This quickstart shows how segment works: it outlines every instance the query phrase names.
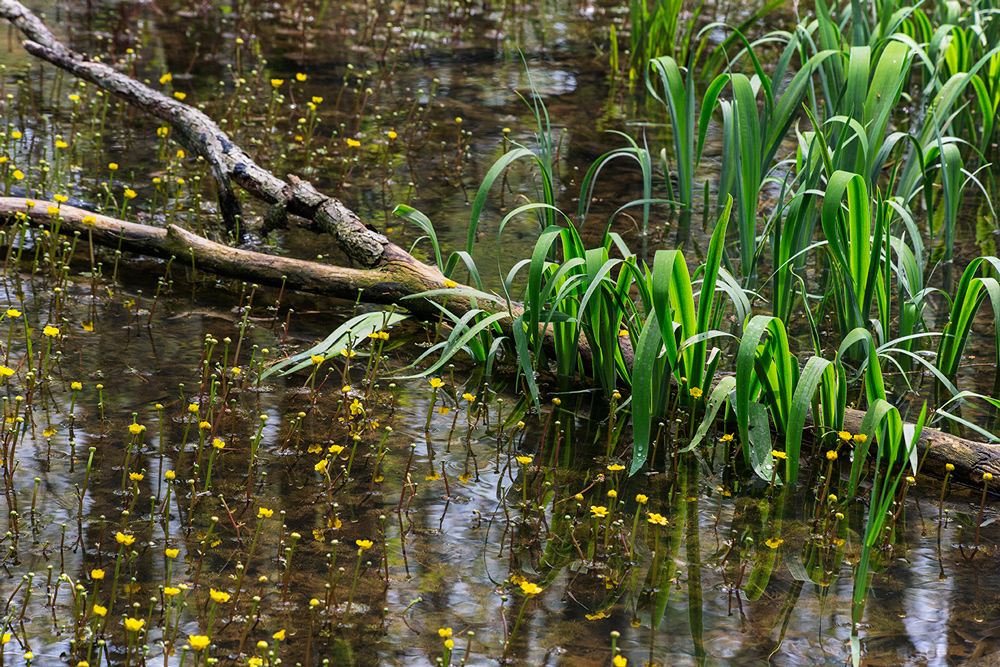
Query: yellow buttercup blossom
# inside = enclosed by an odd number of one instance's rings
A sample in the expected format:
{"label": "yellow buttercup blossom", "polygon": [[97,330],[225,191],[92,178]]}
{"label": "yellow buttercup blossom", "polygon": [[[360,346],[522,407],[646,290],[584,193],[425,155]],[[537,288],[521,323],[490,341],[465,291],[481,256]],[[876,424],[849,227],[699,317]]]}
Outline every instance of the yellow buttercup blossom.
{"label": "yellow buttercup blossom", "polygon": [[607,508],[603,506],[596,506],[592,505],[590,508],[590,511],[593,517],[599,518],[603,518],[607,516],[608,512]]}
{"label": "yellow buttercup blossom", "polygon": [[93,613],[103,618],[107,613],[107,608],[103,606],[98,604],[94,604],[92,608]]}
{"label": "yellow buttercup blossom", "polygon": [[360,540],[356,540],[356,543],[359,548],[359,553],[369,549],[373,546],[373,542],[370,540],[364,540],[358,539]]}
{"label": "yellow buttercup blossom", "polygon": [[225,447],[225,443],[222,439],[216,438],[214,438],[212,444],[213,448],[218,449],[222,449]]}
{"label": "yellow buttercup blossom", "polygon": [[697,387],[690,387],[689,392],[692,398],[696,399],[696,400],[701,398],[703,394],[703,390]]}
{"label": "yellow buttercup blossom", "polygon": [[839,431],[838,436],[842,441],[848,442],[852,440],[852,435],[847,431]]}
{"label": "yellow buttercup blossom", "polygon": [[125,626],[127,630],[132,632],[136,632],[140,631],[143,627],[145,623],[144,619],[130,618],[127,617],[124,622]]}
{"label": "yellow buttercup blossom", "polygon": [[189,635],[188,642],[193,651],[200,651],[208,647],[210,640],[208,636],[200,635]]}
{"label": "yellow buttercup blossom", "polygon": [[91,572],[91,578],[94,580],[103,580],[105,576],[105,571],[102,569],[93,569]]}
{"label": "yellow buttercup blossom", "polygon": [[442,379],[438,378],[430,378],[429,382],[432,388],[437,389],[443,387],[444,383]]}
{"label": "yellow buttercup blossom", "polygon": [[526,596],[531,597],[540,593],[544,590],[537,584],[525,581],[520,584],[522,591]]}
{"label": "yellow buttercup blossom", "polygon": [[134,543],[135,539],[134,535],[129,535],[119,531],[116,535],[116,541],[120,544],[126,546],[130,546]]}
{"label": "yellow buttercup blossom", "polygon": [[179,556],[179,549],[173,548],[167,548],[164,553],[167,557],[171,558],[175,558]]}
{"label": "yellow buttercup blossom", "polygon": [[647,496],[643,494],[637,494],[635,499],[637,503],[642,504],[646,504],[648,501],[648,496]]}
{"label": "yellow buttercup blossom", "polygon": [[43,334],[48,337],[58,337],[60,332],[58,328],[50,325],[51,326],[46,326],[43,330]]}
{"label": "yellow buttercup blossom", "polygon": [[229,593],[223,591],[219,591],[214,589],[210,589],[210,596],[215,602],[220,603],[224,603],[229,601],[231,597]]}
{"label": "yellow buttercup blossom", "polygon": [[282,629],[272,635],[272,636],[275,640],[282,641],[285,639],[286,633],[285,629]]}
{"label": "yellow buttercup blossom", "polygon": [[772,549],[775,549],[783,543],[782,539],[773,537],[766,540],[765,545]]}
{"label": "yellow buttercup blossom", "polygon": [[270,81],[270,82],[273,88],[276,89],[283,85],[284,81],[283,79],[273,78]]}
{"label": "yellow buttercup blossom", "polygon": [[533,461],[533,457],[524,455],[516,457],[517,462],[523,465],[528,465]]}
{"label": "yellow buttercup blossom", "polygon": [[625,466],[620,464],[613,464],[607,466],[607,470],[611,471],[612,472],[617,472],[625,469]]}
{"label": "yellow buttercup blossom", "polygon": [[649,513],[647,517],[647,521],[651,524],[658,525],[667,525],[667,519],[662,515],[658,513]]}
{"label": "yellow buttercup blossom", "polygon": [[274,511],[271,509],[260,507],[257,514],[258,518],[270,518],[273,514]]}
{"label": "yellow buttercup blossom", "polygon": [[826,452],[826,458],[831,461],[835,460],[839,457],[837,451],[833,450],[830,450]]}
{"label": "yellow buttercup blossom", "polygon": [[446,628],[442,628],[438,629],[438,633],[441,638],[448,638],[453,636],[453,632],[451,627]]}
{"label": "yellow buttercup blossom", "polygon": [[776,450],[772,450],[772,456],[779,459],[786,460],[788,459],[787,453],[780,451]]}

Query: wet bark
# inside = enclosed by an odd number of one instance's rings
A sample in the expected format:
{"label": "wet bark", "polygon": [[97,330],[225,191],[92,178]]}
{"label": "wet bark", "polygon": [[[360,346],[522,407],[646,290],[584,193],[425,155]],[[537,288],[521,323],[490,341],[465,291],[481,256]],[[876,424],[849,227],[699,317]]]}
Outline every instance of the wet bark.
{"label": "wet bark", "polygon": [[[369,228],[338,200],[320,193],[308,183],[290,175],[285,181],[255,163],[208,115],[62,45],[32,12],[15,0],[0,0],[0,18],[5,18],[29,39],[22,44],[29,53],[96,85],[171,125],[180,144],[208,162],[218,186],[220,210],[230,232],[238,237],[247,226],[232,186],[237,184],[253,196],[269,204],[276,204],[333,236],[340,248],[364,269],[338,267],[242,250],[216,243],[172,225],[165,229],[123,221],[64,205],[59,214],[62,233],[78,231],[95,243],[150,256],[190,261],[198,269],[263,285],[278,286],[351,299],[360,298],[371,303],[398,304],[402,297],[445,287],[445,278],[437,268],[422,263],[381,234]],[[992,473],[991,490],[1000,491],[1000,445],[989,445],[956,437],[926,428],[918,446],[924,471],[943,476],[946,463],[954,464],[953,479],[981,487],[984,473]],[[19,212],[28,215],[35,224],[51,225],[53,221],[46,209],[57,204],[39,201],[29,208],[25,199],[0,198],[0,220],[9,220]],[[459,316],[475,307],[487,309],[490,305],[454,294],[436,299]],[[427,298],[406,300],[406,308],[418,314],[437,313]],[[848,409],[844,427],[858,433],[865,412]],[[633,352],[626,339],[621,343],[630,367]],[[585,362],[590,357],[586,341],[581,341],[580,353]],[[512,306],[512,317],[524,311],[516,304]],[[503,324],[509,334],[513,319],[508,318]],[[82,222],[88,216],[94,216],[90,224]]]}

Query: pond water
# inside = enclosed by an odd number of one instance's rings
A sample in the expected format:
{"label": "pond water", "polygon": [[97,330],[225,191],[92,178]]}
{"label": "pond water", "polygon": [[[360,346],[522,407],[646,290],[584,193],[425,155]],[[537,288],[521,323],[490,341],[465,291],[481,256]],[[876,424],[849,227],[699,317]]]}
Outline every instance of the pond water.
{"label": "pond water", "polygon": [[[227,664],[427,665],[443,664],[610,665],[616,648],[630,665],[850,664],[854,651],[864,665],[994,664],[1000,627],[1000,532],[977,490],[943,492],[939,482],[923,477],[909,491],[887,548],[879,552],[861,624],[852,623],[852,597],[866,508],[827,497],[842,491],[818,456],[795,491],[735,479],[724,432],[703,453],[656,457],[649,473],[626,478],[621,417],[585,390],[562,394],[531,415],[500,372],[490,385],[459,361],[436,382],[405,378],[407,365],[438,334],[408,321],[317,368],[259,379],[260,364],[306,348],[366,306],[216,280],[183,266],[95,252],[102,274],[95,277],[82,237],[68,267],[57,267],[49,237],[40,233],[4,243],[3,299],[24,314],[0,319],[3,365],[17,371],[3,381],[4,536],[0,540],[0,665],[201,664],[212,658]],[[621,23],[628,8],[613,2],[439,3],[233,2],[31,3],[71,47],[135,61],[136,74],[201,104],[277,174],[295,173],[334,193],[405,248],[421,235],[388,215],[395,203],[409,202],[434,219],[444,248],[464,246],[471,200],[486,171],[511,143],[532,141],[531,86],[548,109],[559,148],[560,205],[575,212],[581,171],[622,141],[606,129],[637,133],[648,117],[626,82],[608,77],[606,48],[610,23]],[[103,202],[106,197],[148,222],[179,221],[219,238],[209,173],[157,133],[157,124],[34,62],[16,47],[2,56],[6,118],[22,136],[3,136],[11,164],[26,165],[27,184]],[[538,188],[534,172],[514,169],[502,205],[491,199],[474,257],[489,285],[533,247],[538,221],[518,220],[496,241],[501,215]],[[586,230],[641,193],[635,168],[621,160],[599,186]],[[691,247],[696,262],[707,239],[696,223],[687,235],[662,228],[670,213],[660,210],[648,235],[623,219],[617,227],[631,243]],[[301,229],[275,234],[261,249],[335,262],[342,259],[332,245]],[[705,22],[749,15],[752,6],[713,6]],[[790,19],[779,10],[760,31]],[[193,648],[202,634],[212,643],[207,653]]]}

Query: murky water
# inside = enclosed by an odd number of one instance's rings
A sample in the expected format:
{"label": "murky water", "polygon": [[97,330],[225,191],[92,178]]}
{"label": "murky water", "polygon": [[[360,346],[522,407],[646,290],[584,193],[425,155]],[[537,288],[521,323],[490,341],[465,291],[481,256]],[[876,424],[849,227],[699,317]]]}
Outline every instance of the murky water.
{"label": "murky water", "polygon": [[[819,462],[798,495],[734,480],[721,442],[710,455],[658,459],[651,473],[627,480],[607,455],[612,417],[585,394],[524,418],[502,372],[488,388],[458,368],[436,389],[426,380],[370,379],[370,342],[319,370],[257,381],[256,362],[306,348],[356,311],[352,304],[263,290],[240,286],[193,274],[183,265],[120,258],[98,250],[104,277],[92,283],[89,260],[78,253],[67,279],[29,274],[36,241],[28,238],[19,272],[9,267],[2,284],[5,303],[26,313],[37,365],[44,325],[59,325],[51,380],[33,384],[24,365],[26,324],[8,316],[0,324],[6,364],[18,370],[3,386],[5,511],[0,596],[4,664],[62,664],[139,663],[123,618],[142,619],[146,661],[176,666],[205,659],[181,648],[191,635],[210,635],[212,656],[230,664],[273,663],[272,648],[284,664],[425,665],[447,656],[451,664],[496,664],[506,659],[529,665],[611,665],[613,642],[632,665],[846,664],[852,653],[851,597],[866,508],[817,502]],[[555,2],[528,4],[179,3],[63,6],[40,2],[57,33],[78,49],[128,58],[130,47],[143,55],[137,73],[203,103],[278,173],[297,173],[341,197],[406,248],[421,235],[387,216],[394,204],[408,201],[434,219],[445,248],[464,246],[472,197],[489,166],[512,142],[531,142],[530,86],[548,107],[559,152],[560,206],[574,212],[581,170],[622,141],[605,130],[634,131],[647,112],[633,104],[627,84],[607,77],[607,26],[625,11],[619,3]],[[910,494],[874,576],[860,631],[859,651],[868,665],[992,664],[1000,617],[999,533],[989,510],[972,557],[981,498],[974,490],[939,503],[938,483],[922,478]],[[48,158],[51,171],[28,174],[35,185],[50,172],[72,181],[74,195],[100,200],[102,181],[118,199],[126,183],[139,193],[130,208],[145,218],[183,222],[217,236],[208,174],[157,139],[156,123],[104,101],[15,50],[3,56],[7,119],[24,134],[6,149],[17,165]],[[534,172],[513,171],[501,205],[490,200],[474,255],[488,283],[530,251],[539,223],[531,218],[513,224],[496,240],[500,218],[538,185]],[[585,231],[641,192],[636,169],[622,160],[601,180]],[[394,329],[380,364],[398,375],[433,334],[406,324]],[[335,248],[306,231],[292,230],[273,237],[271,250],[337,261]],[[281,80],[278,131],[262,137],[252,129],[268,111],[269,80]],[[658,211],[648,243],[704,245],[697,223],[688,238],[660,230],[669,214]],[[261,81],[264,98],[242,110],[239,78]],[[71,140],[60,170],[53,151],[56,132]],[[643,240],[633,221],[617,227],[630,242]],[[322,97],[311,134],[307,100]],[[542,586],[534,597],[523,594],[522,580]],[[92,609],[98,601],[112,608],[104,618]],[[647,512],[663,515],[663,526],[646,521]],[[206,336],[216,341],[206,368]],[[321,30],[310,25],[326,5]]]}

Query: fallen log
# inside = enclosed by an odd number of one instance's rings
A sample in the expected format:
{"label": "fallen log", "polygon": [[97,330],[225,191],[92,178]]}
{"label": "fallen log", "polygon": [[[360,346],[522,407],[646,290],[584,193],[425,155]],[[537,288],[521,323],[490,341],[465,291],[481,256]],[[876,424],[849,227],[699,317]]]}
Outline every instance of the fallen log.
{"label": "fallen log", "polygon": [[[332,235],[340,248],[364,269],[350,269],[242,250],[216,243],[172,225],[165,229],[123,221],[63,205],[59,213],[62,232],[78,231],[91,235],[95,243],[157,257],[188,257],[198,269],[255,283],[355,299],[360,291],[362,300],[382,304],[398,303],[401,298],[448,287],[439,269],[426,265],[376,231],[365,226],[358,216],[336,199],[321,194],[309,184],[294,177],[284,181],[258,165],[206,114],[143,84],[101,62],[90,60],[62,45],[32,12],[15,0],[0,0],[0,17],[7,19],[29,39],[22,45],[30,53],[112,93],[145,112],[172,125],[182,146],[207,160],[219,188],[220,210],[229,230],[238,236],[245,222],[231,185],[239,185],[254,197],[314,223],[317,228]],[[992,473],[991,490],[1000,492],[1000,447],[964,439],[926,428],[917,447],[924,464],[923,471],[942,476],[948,463],[955,465],[954,479],[981,487],[984,473]],[[8,219],[20,212],[37,224],[51,224],[50,202],[38,202],[29,207],[24,199],[0,198],[0,219]],[[458,315],[489,305],[456,294],[436,297]],[[865,412],[847,409],[844,427],[858,433]],[[410,299],[407,307],[420,315],[437,312],[427,299]],[[507,330],[522,310],[518,304],[511,304],[512,317],[503,322]],[[581,340],[580,353],[585,360],[589,357],[589,347]],[[631,366],[631,347],[623,340],[625,355]]]}

